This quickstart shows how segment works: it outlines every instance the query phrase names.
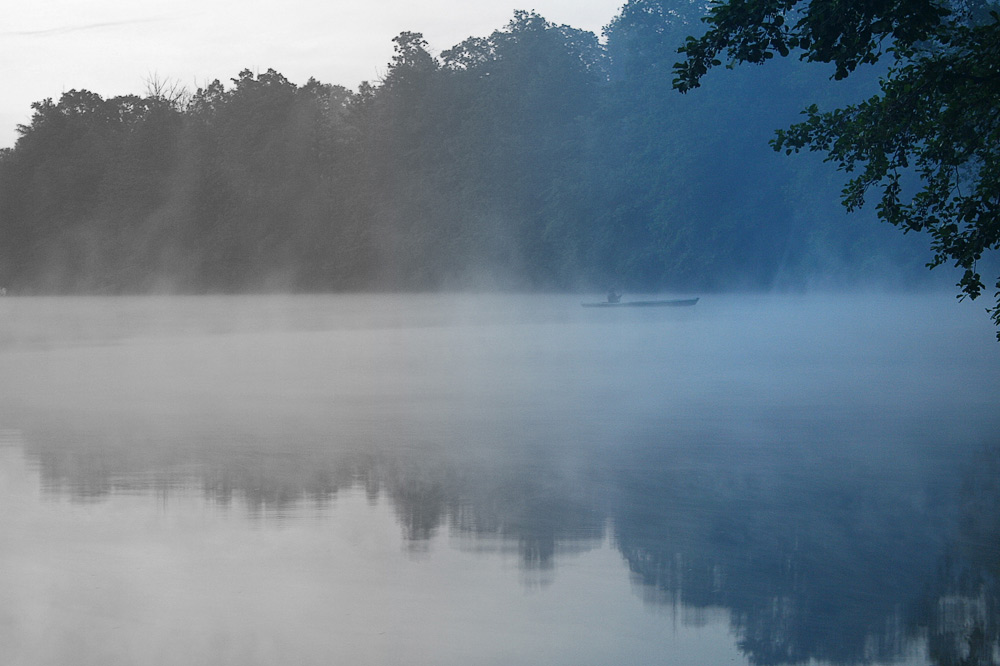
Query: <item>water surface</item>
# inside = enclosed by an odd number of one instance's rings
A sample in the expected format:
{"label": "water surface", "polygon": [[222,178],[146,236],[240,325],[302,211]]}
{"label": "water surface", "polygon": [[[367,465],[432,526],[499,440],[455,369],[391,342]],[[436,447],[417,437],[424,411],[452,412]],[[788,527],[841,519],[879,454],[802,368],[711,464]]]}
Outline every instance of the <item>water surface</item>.
{"label": "water surface", "polygon": [[981,307],[940,296],[705,297],[695,308],[592,310],[568,296],[380,295],[376,296],[0,299],[0,601],[0,643],[10,664],[363,664],[878,663],[943,664],[1000,662],[997,627],[1000,565],[1000,350]]}

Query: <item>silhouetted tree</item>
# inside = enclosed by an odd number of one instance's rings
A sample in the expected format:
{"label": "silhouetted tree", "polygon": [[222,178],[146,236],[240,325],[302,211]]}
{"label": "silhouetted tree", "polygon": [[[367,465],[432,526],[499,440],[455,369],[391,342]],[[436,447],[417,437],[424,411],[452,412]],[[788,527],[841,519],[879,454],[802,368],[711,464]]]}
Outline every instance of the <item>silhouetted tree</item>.
{"label": "silhouetted tree", "polygon": [[[836,80],[846,78],[860,66],[888,58],[892,63],[880,83],[880,92],[864,101],[824,113],[816,104],[805,109],[806,120],[778,133],[771,145],[788,153],[807,149],[827,153],[827,159],[852,176],[843,190],[843,204],[851,211],[863,205],[870,190],[878,190],[877,216],[905,231],[926,231],[934,254],[930,267],[952,262],[964,272],[958,284],[963,296],[978,297],[984,287],[977,267],[985,252],[1000,249],[1000,27],[1000,15],[986,3],[949,3],[933,0],[876,2],[841,0],[808,3],[797,0],[732,0],[714,5],[705,19],[711,28],[701,37],[691,38],[680,50],[687,59],[677,64],[675,86],[682,93],[698,86],[709,68],[720,64],[724,53],[731,63],[760,63],[798,50],[803,60],[834,64]],[[988,310],[1000,327],[1000,282],[998,278],[995,305]],[[917,176],[920,185],[912,187],[908,179]]]}

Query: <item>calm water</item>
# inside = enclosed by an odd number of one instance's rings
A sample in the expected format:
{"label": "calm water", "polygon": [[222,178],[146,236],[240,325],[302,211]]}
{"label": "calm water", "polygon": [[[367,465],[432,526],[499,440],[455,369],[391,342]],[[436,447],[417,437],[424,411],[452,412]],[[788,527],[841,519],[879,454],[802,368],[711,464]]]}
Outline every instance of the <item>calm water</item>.
{"label": "calm water", "polygon": [[394,296],[96,299],[0,299],[0,659],[10,665],[318,664],[768,664],[817,663],[987,664],[1000,662],[1000,347],[980,304],[956,304],[950,296],[706,297],[694,308],[591,311],[568,296]]}

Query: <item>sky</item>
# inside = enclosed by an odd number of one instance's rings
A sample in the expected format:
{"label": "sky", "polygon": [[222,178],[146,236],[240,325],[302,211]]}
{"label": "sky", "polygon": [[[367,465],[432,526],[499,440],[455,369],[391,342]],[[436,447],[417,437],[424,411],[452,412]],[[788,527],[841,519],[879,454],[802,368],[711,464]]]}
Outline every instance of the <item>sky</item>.
{"label": "sky", "polygon": [[228,84],[244,68],[260,73],[272,67],[298,85],[310,78],[355,89],[362,80],[378,81],[392,56],[392,38],[403,31],[423,32],[432,53],[443,51],[471,36],[485,36],[507,24],[516,9],[534,10],[550,21],[598,33],[616,14],[625,0],[372,0],[285,0],[281,3],[253,0],[36,0],[5,12],[0,29],[0,61],[5,64],[0,104],[0,148],[14,145],[17,125],[30,122],[32,103],[75,89],[86,89],[106,97],[144,93],[150,79],[178,83],[192,91],[216,79]]}

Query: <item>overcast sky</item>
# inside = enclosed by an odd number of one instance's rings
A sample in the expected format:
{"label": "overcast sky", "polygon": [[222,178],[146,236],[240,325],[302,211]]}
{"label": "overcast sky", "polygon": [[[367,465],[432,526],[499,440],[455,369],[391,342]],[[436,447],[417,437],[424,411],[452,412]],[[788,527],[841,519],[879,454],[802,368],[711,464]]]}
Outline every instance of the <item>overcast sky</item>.
{"label": "overcast sky", "polygon": [[535,10],[550,21],[600,33],[625,0],[419,0],[285,0],[281,2],[218,0],[35,0],[7,10],[0,26],[0,60],[4,65],[3,89],[0,93],[0,147],[14,145],[16,124],[30,121],[31,103],[73,89],[86,89],[106,97],[131,93],[142,94],[149,77],[178,82],[193,90],[217,78],[228,84],[245,67],[258,72],[272,67],[298,85],[311,77],[355,89],[362,80],[377,81],[392,56],[392,37],[405,30],[423,33],[435,54],[470,36],[484,36],[508,23],[515,9]]}

